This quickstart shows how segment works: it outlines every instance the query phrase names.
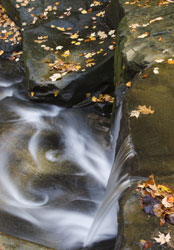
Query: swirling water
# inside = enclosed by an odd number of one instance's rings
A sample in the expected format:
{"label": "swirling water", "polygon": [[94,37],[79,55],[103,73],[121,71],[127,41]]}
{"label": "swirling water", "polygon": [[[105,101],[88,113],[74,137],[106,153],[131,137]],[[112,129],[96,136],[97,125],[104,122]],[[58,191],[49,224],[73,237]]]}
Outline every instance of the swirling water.
{"label": "swirling water", "polygon": [[[19,90],[19,81],[13,82],[0,79],[0,191],[0,230],[6,233],[42,244],[57,249],[64,250],[81,249],[92,244],[94,242],[112,238],[117,234],[117,226],[118,200],[121,194],[129,185],[129,181],[127,176],[120,177],[121,168],[125,160],[133,156],[133,149],[131,149],[129,138],[124,142],[116,158],[113,169],[114,148],[105,146],[105,138],[97,135],[95,130],[91,129],[88,122],[88,112],[81,110],[67,109],[49,104],[38,104],[30,102]],[[119,124],[121,113],[121,107],[118,112],[117,121],[115,127],[116,134],[113,139],[116,140],[119,130]]]}

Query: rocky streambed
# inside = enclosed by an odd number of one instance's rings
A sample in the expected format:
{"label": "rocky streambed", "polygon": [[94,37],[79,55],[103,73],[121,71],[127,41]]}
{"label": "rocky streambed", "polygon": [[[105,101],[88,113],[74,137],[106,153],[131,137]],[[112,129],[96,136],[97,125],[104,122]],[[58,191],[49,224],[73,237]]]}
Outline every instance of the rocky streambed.
{"label": "rocky streambed", "polygon": [[[1,39],[2,47],[1,58],[10,58],[12,67],[7,65],[17,80],[20,73],[23,77],[24,87],[18,91],[26,97],[33,101],[54,103],[62,105],[71,106],[85,100],[81,105],[87,105],[91,103],[93,94],[90,97],[89,93],[99,93],[107,89],[112,89],[115,82],[116,98],[113,111],[113,120],[120,104],[122,105],[122,112],[116,154],[129,136],[135,155],[123,163],[122,173],[129,173],[130,179],[133,184],[124,194],[120,201],[121,208],[118,223],[119,230],[116,240],[115,250],[126,249],[135,250],[142,249],[141,240],[152,241],[151,249],[171,249],[171,246],[158,244],[153,238],[157,236],[158,231],[173,236],[174,232],[173,227],[166,224],[162,227],[159,226],[159,220],[154,217],[148,217],[144,214],[139,205],[139,197],[135,191],[137,183],[153,173],[159,182],[173,185],[173,161],[174,157],[173,146],[174,133],[173,126],[173,86],[174,71],[173,24],[174,2],[165,0],[143,1],[134,0],[130,1],[123,0],[103,1],[66,1],[35,1],[26,1],[2,0],[3,5],[12,19],[20,28],[19,33],[17,27],[8,34],[12,40],[12,44],[7,42],[8,38]],[[96,103],[99,116],[93,115],[92,124],[97,124],[95,131],[99,132],[100,143],[102,138],[108,143],[113,144],[109,137],[111,128],[104,123],[110,124],[109,120],[100,118],[104,113],[108,117],[105,105]],[[21,32],[24,55],[21,59]],[[113,50],[115,54],[115,74],[113,70]],[[42,154],[46,147],[40,151],[39,159],[42,163]],[[91,202],[90,211],[94,211],[96,206]],[[90,189],[94,189],[95,181],[90,183]],[[70,171],[70,165],[66,164],[65,171]],[[30,131],[25,134],[27,138],[34,132]],[[114,244],[109,245],[107,249],[114,249]],[[116,49],[114,50],[116,32],[117,34]],[[46,165],[47,173],[51,176],[48,165]],[[3,35],[5,27],[1,26]],[[5,64],[0,65],[2,71]],[[104,137],[100,136],[104,130]],[[8,71],[4,74],[9,77]],[[43,138],[48,137],[44,133]],[[43,139],[44,144],[48,140]],[[13,36],[17,32],[17,36]]]}

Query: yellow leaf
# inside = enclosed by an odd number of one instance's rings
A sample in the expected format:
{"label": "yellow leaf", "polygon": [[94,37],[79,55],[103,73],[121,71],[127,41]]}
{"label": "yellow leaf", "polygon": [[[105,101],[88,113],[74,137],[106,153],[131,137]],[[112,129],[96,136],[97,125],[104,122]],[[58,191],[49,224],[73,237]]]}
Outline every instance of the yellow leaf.
{"label": "yellow leaf", "polygon": [[3,50],[0,50],[0,56],[5,53],[4,52]]}
{"label": "yellow leaf", "polygon": [[65,51],[62,55],[63,57],[67,57],[70,56],[70,50]]}
{"label": "yellow leaf", "polygon": [[127,87],[131,87],[131,81],[130,81],[126,83],[126,85]]}
{"label": "yellow leaf", "polygon": [[61,31],[65,31],[65,28],[63,27],[57,27],[57,29]]}
{"label": "yellow leaf", "polygon": [[87,11],[83,9],[81,12],[83,14],[87,14]]}
{"label": "yellow leaf", "polygon": [[168,58],[168,64],[174,64],[174,59],[170,58],[169,60]]}
{"label": "yellow leaf", "polygon": [[75,33],[71,35],[70,38],[73,39],[77,39],[79,37],[78,33]]}
{"label": "yellow leaf", "polygon": [[97,102],[97,98],[94,96],[93,95],[92,100],[93,102]]}
{"label": "yellow leaf", "polygon": [[76,42],[75,45],[79,46],[81,43],[82,42]]}
{"label": "yellow leaf", "polygon": [[57,89],[54,93],[54,97],[57,97],[59,93],[59,91]]}
{"label": "yellow leaf", "polygon": [[160,189],[161,192],[164,192],[171,193],[171,189],[163,185],[157,185],[158,189]]}

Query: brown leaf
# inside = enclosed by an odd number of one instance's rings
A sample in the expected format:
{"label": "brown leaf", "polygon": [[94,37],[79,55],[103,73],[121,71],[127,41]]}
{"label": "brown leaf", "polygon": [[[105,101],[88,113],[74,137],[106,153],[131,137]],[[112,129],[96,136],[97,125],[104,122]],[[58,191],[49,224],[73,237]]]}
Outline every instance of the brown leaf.
{"label": "brown leaf", "polygon": [[147,107],[146,106],[146,105],[141,106],[140,104],[138,107],[138,111],[142,114],[146,115],[149,114],[153,114],[155,111],[151,109],[151,106]]}

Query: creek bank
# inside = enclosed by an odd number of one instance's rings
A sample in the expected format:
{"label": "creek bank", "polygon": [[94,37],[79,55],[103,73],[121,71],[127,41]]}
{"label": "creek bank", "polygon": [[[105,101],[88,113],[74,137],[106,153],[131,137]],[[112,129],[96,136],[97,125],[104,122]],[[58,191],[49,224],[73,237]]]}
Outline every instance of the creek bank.
{"label": "creek bank", "polygon": [[[45,1],[38,0],[34,1],[30,1],[25,4],[11,0],[1,0],[7,12],[16,23],[21,27],[23,39],[24,60],[27,76],[27,86],[31,100],[45,102],[74,104],[85,98],[85,94],[94,90],[105,84],[113,85],[113,60],[114,36],[114,30],[118,23],[118,18],[114,16],[113,6],[109,4],[109,0],[103,0],[99,2],[93,1],[77,1],[74,3],[71,1],[62,1],[56,2],[55,0]],[[53,81],[51,78],[57,74]]]}
{"label": "creek bank", "polygon": [[[173,147],[174,131],[173,127],[174,119],[173,113],[174,107],[173,102],[174,94],[174,73],[173,20],[174,6],[173,2],[164,1],[164,3],[157,1],[122,1],[118,1],[126,14],[120,23],[118,29],[118,41],[115,56],[115,77],[117,88],[124,87],[128,81],[131,81],[132,87],[128,88],[124,99],[121,123],[121,128],[118,141],[118,149],[127,135],[131,135],[132,144],[136,153],[130,164],[125,163],[125,167],[130,174],[133,181],[136,182],[148,176],[152,173],[163,182],[169,182],[173,185],[171,177],[174,175],[174,151]],[[141,209],[137,198],[134,192],[130,194],[128,190],[121,200],[122,208],[120,212],[121,221],[115,249],[126,249],[135,250],[143,248],[139,243],[141,239],[150,240],[150,233],[152,235],[154,228],[158,231],[162,230],[159,226],[159,221],[155,218],[148,219]],[[141,114],[137,119],[135,116],[130,117],[132,110],[138,110],[138,105],[150,107],[155,113],[146,115]],[[157,244],[151,249],[170,249],[170,246],[160,246]],[[171,228],[171,237],[173,237],[173,231]],[[153,225],[155,220],[155,227]]]}

